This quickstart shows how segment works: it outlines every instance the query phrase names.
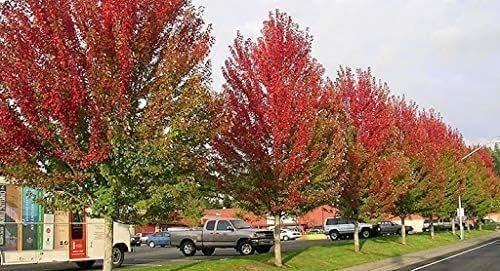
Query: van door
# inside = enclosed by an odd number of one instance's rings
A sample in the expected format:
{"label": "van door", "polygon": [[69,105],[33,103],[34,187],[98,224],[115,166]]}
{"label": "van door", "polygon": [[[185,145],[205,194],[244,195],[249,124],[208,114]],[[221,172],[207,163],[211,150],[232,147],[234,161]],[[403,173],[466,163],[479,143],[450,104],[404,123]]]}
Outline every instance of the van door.
{"label": "van door", "polygon": [[85,217],[79,212],[75,212],[71,214],[70,235],[70,259],[85,258],[86,256],[86,238],[85,221]]}

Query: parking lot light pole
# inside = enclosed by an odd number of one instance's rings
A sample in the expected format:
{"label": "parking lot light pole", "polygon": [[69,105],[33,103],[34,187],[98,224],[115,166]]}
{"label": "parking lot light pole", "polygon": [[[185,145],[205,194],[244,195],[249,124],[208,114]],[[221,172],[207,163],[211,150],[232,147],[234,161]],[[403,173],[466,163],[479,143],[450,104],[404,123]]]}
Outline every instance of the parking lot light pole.
{"label": "parking lot light pole", "polygon": [[[464,233],[463,220],[462,218],[465,213],[464,211],[462,214],[462,211],[461,196],[459,191],[458,202],[458,207],[459,205],[458,212],[457,212],[459,217],[460,237],[461,240],[464,240]],[[460,161],[463,161],[481,149],[489,144],[493,144],[500,143],[500,140],[494,140],[487,143],[481,145],[476,148],[468,154],[461,159]]]}

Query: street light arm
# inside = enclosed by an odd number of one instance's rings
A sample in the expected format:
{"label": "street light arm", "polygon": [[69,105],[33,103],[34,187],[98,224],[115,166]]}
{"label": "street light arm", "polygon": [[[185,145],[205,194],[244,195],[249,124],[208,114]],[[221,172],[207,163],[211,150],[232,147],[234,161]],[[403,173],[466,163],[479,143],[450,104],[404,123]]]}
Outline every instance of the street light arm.
{"label": "street light arm", "polygon": [[482,145],[476,148],[471,152],[462,158],[460,161],[462,161],[466,159],[481,149],[486,145]]}
{"label": "street light arm", "polygon": [[461,159],[460,161],[462,161],[466,159],[484,147],[488,144],[493,143],[500,143],[500,140],[494,140],[496,141],[492,141],[481,145],[476,148],[468,154]]}

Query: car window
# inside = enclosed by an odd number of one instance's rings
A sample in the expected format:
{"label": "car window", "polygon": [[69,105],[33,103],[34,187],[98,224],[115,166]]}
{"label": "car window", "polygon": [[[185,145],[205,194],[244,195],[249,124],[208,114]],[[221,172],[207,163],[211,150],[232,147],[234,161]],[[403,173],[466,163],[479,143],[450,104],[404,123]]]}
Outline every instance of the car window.
{"label": "car window", "polygon": [[245,229],[252,228],[252,226],[246,222],[242,220],[238,219],[234,219],[236,220],[230,220],[233,226],[237,229]]}
{"label": "car window", "polygon": [[338,220],[338,224],[347,224],[347,219],[341,218],[339,219]]}
{"label": "car window", "polygon": [[336,225],[337,223],[336,219],[330,218],[332,219],[327,219],[326,224],[327,225]]}
{"label": "car window", "polygon": [[216,221],[212,220],[213,221],[208,221],[206,224],[206,230],[214,231],[213,230],[215,229],[215,225]]}
{"label": "car window", "polygon": [[227,221],[225,220],[219,220],[217,224],[217,230],[227,230],[227,227],[232,225]]}

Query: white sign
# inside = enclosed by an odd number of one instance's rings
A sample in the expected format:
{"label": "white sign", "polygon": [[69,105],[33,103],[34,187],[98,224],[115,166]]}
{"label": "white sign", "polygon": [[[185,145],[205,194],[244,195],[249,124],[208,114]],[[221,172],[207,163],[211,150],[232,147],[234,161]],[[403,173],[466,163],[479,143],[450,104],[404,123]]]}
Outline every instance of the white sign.
{"label": "white sign", "polygon": [[457,216],[459,217],[463,217],[465,216],[464,209],[465,208],[457,208]]}
{"label": "white sign", "polygon": [[54,248],[54,214],[44,214],[44,218],[43,241],[43,250],[53,250]]}

